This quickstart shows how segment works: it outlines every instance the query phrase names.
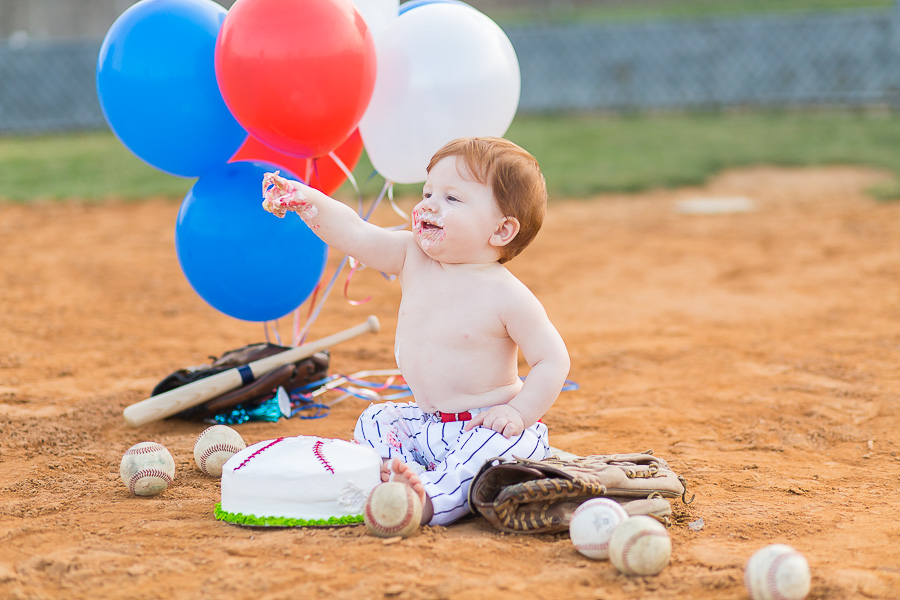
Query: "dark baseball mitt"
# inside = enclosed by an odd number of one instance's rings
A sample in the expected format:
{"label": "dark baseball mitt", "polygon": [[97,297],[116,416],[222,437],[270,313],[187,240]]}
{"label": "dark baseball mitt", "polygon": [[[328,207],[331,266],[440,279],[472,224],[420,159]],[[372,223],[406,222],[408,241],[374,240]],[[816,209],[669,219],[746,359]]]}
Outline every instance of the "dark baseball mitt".
{"label": "dark baseball mitt", "polygon": [[[204,419],[233,408],[238,405],[252,406],[272,396],[279,387],[284,387],[288,392],[320,380],[326,378],[330,360],[328,352],[324,351],[290,364],[276,368],[248,384],[242,386],[171,416],[171,418],[194,419]],[[291,348],[269,343],[256,343],[226,352],[220,357],[209,357],[213,360],[210,365],[180,369],[170,374],[156,385],[151,394],[155,396],[176,388],[219,373],[226,370],[244,365],[291,349]]]}
{"label": "dark baseball mitt", "polygon": [[680,498],[685,502],[686,489],[683,478],[673,472],[666,462],[648,452],[642,453],[560,458],[554,457],[538,461],[521,459],[513,460],[494,459],[485,463],[469,488],[469,504],[472,511],[483,516],[494,526],[502,531],[520,533],[550,533],[568,530],[569,522],[574,511],[580,504],[591,498],[604,497],[620,502],[630,515],[645,514],[664,522],[672,510],[668,498]]}

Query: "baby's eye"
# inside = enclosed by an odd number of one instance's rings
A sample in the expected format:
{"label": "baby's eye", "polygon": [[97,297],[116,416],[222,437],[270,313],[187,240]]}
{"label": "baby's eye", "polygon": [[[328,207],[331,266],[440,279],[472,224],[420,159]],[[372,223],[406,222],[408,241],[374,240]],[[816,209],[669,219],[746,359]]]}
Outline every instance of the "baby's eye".
{"label": "baby's eye", "polygon": [[453,196],[448,196],[447,199],[450,202],[458,202],[461,201],[457,198]]}
{"label": "baby's eye", "polygon": [[427,199],[431,197],[432,194],[429,192],[424,192],[422,196],[423,196],[423,199]]}

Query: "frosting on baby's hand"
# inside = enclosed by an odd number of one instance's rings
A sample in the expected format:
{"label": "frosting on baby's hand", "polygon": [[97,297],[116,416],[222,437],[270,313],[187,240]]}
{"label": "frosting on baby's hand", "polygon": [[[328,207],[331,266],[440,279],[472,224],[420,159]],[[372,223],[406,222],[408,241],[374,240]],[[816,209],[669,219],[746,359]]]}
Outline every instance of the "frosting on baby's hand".
{"label": "frosting on baby's hand", "polygon": [[317,213],[316,207],[307,202],[304,195],[295,183],[280,176],[279,171],[272,173],[264,173],[262,188],[264,199],[262,205],[265,210],[280,218],[284,217],[288,211],[296,211],[305,221],[315,217]]}

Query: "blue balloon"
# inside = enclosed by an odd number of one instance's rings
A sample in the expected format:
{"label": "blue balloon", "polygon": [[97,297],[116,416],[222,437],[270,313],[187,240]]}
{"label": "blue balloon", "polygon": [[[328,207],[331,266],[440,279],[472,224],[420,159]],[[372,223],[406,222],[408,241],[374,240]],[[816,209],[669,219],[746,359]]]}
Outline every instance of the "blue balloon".
{"label": "blue balloon", "polygon": [[[179,210],[175,232],[176,253],[184,275],[197,294],[215,309],[238,319],[261,322],[274,320],[291,312],[308,298],[321,278],[325,265],[327,247],[296,214],[280,219],[262,209],[262,183],[264,173],[276,170],[271,164],[253,161],[240,161],[221,166],[201,176],[185,197]],[[285,176],[298,178],[282,171]]]}
{"label": "blue balloon", "polygon": [[102,43],[97,62],[96,83],[99,102],[107,122],[120,141],[137,156],[152,166],[174,175],[185,177],[198,177],[211,169],[226,163],[247,137],[247,133],[230,113],[221,95],[216,78],[214,65],[216,38],[228,11],[212,0],[142,0],[129,8],[113,23]]}
{"label": "blue balloon", "polygon": [[398,12],[398,16],[414,8],[425,5],[436,3],[445,3],[469,6],[469,5],[458,0],[411,0],[400,4]]}

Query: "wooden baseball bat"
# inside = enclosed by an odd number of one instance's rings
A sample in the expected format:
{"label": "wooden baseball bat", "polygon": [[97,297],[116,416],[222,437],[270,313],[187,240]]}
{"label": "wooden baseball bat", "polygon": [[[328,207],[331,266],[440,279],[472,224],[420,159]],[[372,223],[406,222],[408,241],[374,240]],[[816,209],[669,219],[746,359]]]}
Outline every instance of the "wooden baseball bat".
{"label": "wooden baseball bat", "polygon": [[136,427],[167,417],[250,382],[270,371],[283,365],[293,363],[340,343],[369,332],[378,332],[380,328],[379,320],[373,314],[363,323],[326,337],[268,357],[211,376],[146,399],[126,407],[123,412],[124,419],[129,426]]}

